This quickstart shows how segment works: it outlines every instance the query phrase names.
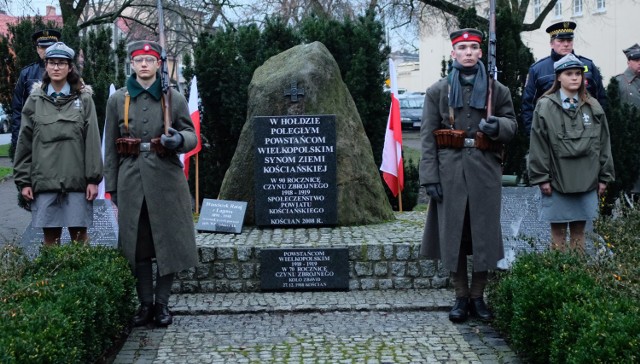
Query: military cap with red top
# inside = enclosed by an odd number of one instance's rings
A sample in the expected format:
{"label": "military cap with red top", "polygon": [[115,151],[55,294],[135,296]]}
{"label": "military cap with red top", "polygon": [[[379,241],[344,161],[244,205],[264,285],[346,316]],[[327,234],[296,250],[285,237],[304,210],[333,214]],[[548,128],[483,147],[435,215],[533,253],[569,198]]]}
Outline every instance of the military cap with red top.
{"label": "military cap with red top", "polygon": [[477,29],[469,28],[457,30],[449,34],[450,38],[453,46],[454,45],[460,42],[467,42],[471,41],[481,43],[483,38],[483,33]]}
{"label": "military cap with red top", "polygon": [[151,55],[159,59],[161,58],[160,53],[161,55],[162,50],[161,46],[156,42],[145,40],[140,41],[136,41],[129,43],[128,48],[128,52],[131,58],[139,55]]}
{"label": "military cap with red top", "polygon": [[574,39],[574,32],[577,26],[576,22],[570,21],[562,21],[552,24],[546,28],[546,32],[549,34],[551,39]]}
{"label": "military cap with red top", "polygon": [[48,47],[59,41],[61,37],[61,33],[54,29],[43,29],[32,34],[32,41],[39,47]]}

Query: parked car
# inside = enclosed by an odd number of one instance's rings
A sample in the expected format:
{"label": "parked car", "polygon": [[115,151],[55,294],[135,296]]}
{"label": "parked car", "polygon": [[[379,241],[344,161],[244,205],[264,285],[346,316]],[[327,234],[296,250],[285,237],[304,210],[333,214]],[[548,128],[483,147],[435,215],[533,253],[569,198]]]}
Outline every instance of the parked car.
{"label": "parked car", "polygon": [[418,129],[421,127],[424,99],[424,95],[418,94],[400,94],[398,98],[400,105],[401,123],[403,128],[412,129]]}
{"label": "parked car", "polygon": [[2,104],[0,104],[0,133],[8,133],[10,130],[10,119],[8,113],[7,115]]}

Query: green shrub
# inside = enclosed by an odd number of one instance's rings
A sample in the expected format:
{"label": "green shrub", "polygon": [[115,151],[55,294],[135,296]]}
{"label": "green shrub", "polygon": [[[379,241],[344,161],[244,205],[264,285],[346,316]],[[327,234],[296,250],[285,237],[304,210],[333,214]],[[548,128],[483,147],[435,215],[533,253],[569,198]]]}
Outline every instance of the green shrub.
{"label": "green shrub", "polygon": [[0,362],[7,363],[39,362],[48,363],[74,363],[95,362],[102,352],[113,345],[113,340],[124,332],[135,308],[134,293],[135,284],[126,260],[115,250],[103,247],[91,247],[73,244],[60,247],[42,248],[39,256],[12,279],[6,278],[0,283]]}
{"label": "green shrub", "polygon": [[599,221],[596,230],[603,237],[601,243],[597,243],[595,256],[586,256],[554,252],[530,253],[518,257],[510,271],[500,273],[495,281],[491,282],[488,290],[489,300],[496,315],[495,325],[508,337],[513,348],[530,363],[627,363],[638,362],[640,349],[640,307],[638,303],[638,267],[640,257],[637,239],[640,215],[637,211],[631,211],[616,219],[605,218]]}

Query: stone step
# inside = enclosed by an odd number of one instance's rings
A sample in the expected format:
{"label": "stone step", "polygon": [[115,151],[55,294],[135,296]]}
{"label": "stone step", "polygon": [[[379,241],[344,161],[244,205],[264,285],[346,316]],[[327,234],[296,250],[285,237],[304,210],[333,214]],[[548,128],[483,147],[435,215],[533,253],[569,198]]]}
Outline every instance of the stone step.
{"label": "stone step", "polygon": [[376,290],[294,292],[238,293],[178,294],[171,295],[170,302],[171,311],[176,315],[208,315],[231,314],[264,313],[290,313],[370,311],[449,311],[453,303],[454,292],[449,289],[417,289],[399,290],[391,289],[387,290]]}
{"label": "stone step", "polygon": [[200,262],[197,267],[178,274],[173,289],[175,293],[196,293],[255,292],[260,291],[260,253],[262,249],[273,248],[347,248],[349,252],[349,290],[423,289],[448,287],[450,273],[440,268],[437,262],[422,258],[419,253],[426,212],[396,212],[396,220],[374,225],[307,228],[260,228],[253,226],[245,226],[241,234],[199,233],[196,240],[198,247]]}

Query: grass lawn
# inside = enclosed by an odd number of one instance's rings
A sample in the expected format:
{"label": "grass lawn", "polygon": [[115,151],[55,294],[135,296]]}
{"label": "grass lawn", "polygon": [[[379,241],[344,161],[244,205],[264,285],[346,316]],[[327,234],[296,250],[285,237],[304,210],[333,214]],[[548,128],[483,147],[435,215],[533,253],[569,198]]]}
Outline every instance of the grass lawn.
{"label": "grass lawn", "polygon": [[[9,167],[0,167],[0,180],[1,180],[7,176],[9,176],[13,173],[13,169]],[[8,157],[8,153],[10,145],[11,144],[7,144],[5,145],[0,145],[0,157]]]}
{"label": "grass lawn", "polygon": [[403,147],[403,159],[407,161],[410,159],[413,160],[414,164],[417,166],[419,163],[421,155],[421,151],[419,149],[415,149],[404,146]]}

